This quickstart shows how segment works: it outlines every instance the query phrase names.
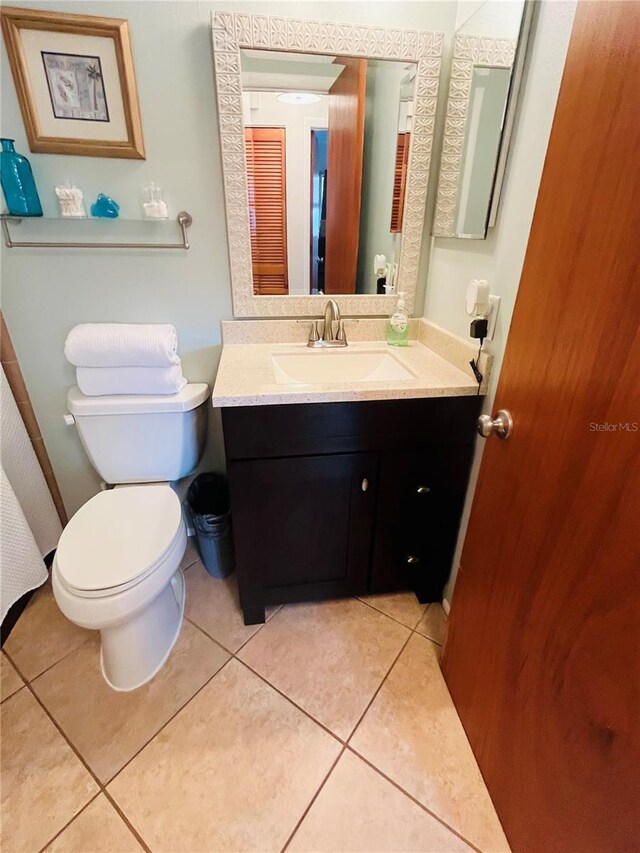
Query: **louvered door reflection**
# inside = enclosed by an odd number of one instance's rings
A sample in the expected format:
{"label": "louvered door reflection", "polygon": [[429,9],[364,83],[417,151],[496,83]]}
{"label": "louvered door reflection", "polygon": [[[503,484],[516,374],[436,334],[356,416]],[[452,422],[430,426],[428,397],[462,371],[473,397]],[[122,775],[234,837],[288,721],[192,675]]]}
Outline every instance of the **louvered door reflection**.
{"label": "louvered door reflection", "polygon": [[408,167],[408,159],[410,143],[410,133],[398,133],[397,144],[393,191],[390,232],[394,233],[401,232],[402,228],[406,182]]}
{"label": "louvered door reflection", "polygon": [[286,222],[286,132],[284,128],[246,127],[245,140],[250,217],[253,283],[254,295],[287,295],[288,289]]}

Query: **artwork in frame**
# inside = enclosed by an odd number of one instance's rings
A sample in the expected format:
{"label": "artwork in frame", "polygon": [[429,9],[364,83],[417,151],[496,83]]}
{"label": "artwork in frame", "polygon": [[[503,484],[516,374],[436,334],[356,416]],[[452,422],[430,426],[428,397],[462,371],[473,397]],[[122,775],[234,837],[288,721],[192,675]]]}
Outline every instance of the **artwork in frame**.
{"label": "artwork in frame", "polygon": [[100,61],[100,57],[53,53],[41,51],[54,115],[57,119],[74,119],[90,121],[109,121],[109,116]]}
{"label": "artwork in frame", "polygon": [[34,152],[139,159],[145,158],[142,129],[127,20],[1,6],[2,29],[30,149]]}

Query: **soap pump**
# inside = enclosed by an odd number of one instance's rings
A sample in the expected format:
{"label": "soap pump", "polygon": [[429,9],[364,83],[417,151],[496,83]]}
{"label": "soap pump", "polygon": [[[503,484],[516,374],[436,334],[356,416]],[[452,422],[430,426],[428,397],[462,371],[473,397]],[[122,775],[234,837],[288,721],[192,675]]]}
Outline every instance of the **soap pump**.
{"label": "soap pump", "polygon": [[409,330],[409,316],[404,298],[404,292],[398,292],[399,298],[396,305],[396,309],[389,319],[387,331],[387,344],[394,346],[408,346]]}

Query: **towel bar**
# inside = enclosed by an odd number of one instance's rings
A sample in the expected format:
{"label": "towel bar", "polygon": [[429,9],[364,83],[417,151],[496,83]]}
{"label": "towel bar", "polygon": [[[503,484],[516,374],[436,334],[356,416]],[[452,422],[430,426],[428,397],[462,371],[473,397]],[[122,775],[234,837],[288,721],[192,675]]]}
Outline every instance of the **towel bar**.
{"label": "towel bar", "polygon": [[181,211],[176,218],[181,234],[182,242],[176,243],[154,243],[68,242],[18,241],[12,240],[7,222],[12,221],[19,224],[23,218],[16,216],[2,216],[2,229],[6,248],[56,248],[79,249],[177,249],[188,250],[190,246],[187,233],[187,229],[191,226],[193,220],[191,215],[185,211]]}

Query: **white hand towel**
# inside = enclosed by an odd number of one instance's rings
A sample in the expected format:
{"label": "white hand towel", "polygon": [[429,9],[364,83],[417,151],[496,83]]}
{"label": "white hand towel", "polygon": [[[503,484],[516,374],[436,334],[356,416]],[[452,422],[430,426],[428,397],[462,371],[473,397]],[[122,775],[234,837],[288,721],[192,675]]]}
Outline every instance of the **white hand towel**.
{"label": "white hand towel", "polygon": [[187,383],[182,373],[181,364],[168,367],[117,367],[105,368],[77,367],[76,372],[77,384],[81,392],[88,396],[117,395],[170,395],[179,393]]}
{"label": "white hand towel", "polygon": [[76,367],[166,367],[181,363],[177,353],[177,334],[174,326],[170,324],[146,324],[88,323],[78,325],[73,328],[66,339],[64,352],[68,361]]}

